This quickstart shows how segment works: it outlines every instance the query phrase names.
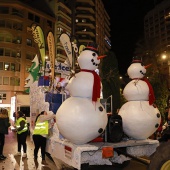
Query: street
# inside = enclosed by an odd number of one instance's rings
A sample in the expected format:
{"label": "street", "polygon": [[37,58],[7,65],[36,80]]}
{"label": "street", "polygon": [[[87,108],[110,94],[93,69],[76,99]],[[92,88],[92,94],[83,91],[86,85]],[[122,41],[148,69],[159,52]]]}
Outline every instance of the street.
{"label": "street", "polygon": [[[48,164],[47,166],[43,166],[41,163],[40,150],[38,160],[37,162],[34,161],[33,156],[34,145],[29,136],[27,138],[27,158],[23,158],[20,156],[14,156],[17,151],[17,144],[16,133],[9,130],[9,134],[7,136],[6,134],[4,150],[4,155],[8,157],[6,159],[2,161],[1,159],[0,164],[0,170],[62,170],[75,169],[62,164],[61,161],[58,161],[56,165],[52,160],[51,160],[47,157],[46,156],[46,160]],[[99,165],[101,166],[89,166],[88,170],[146,170],[147,168],[147,166],[141,163],[131,160],[127,167],[124,168],[111,166],[105,166]]]}

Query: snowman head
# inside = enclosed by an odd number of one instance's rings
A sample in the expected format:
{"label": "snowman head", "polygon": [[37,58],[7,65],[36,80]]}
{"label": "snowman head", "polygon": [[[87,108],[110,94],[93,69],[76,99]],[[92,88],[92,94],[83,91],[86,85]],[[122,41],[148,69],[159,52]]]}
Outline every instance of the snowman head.
{"label": "snowman head", "polygon": [[129,67],[127,71],[128,74],[131,79],[136,79],[134,78],[140,79],[144,77],[146,73],[146,69],[142,62],[142,59],[137,56],[135,56],[134,58],[133,56],[133,60],[132,63]]}
{"label": "snowman head", "polygon": [[100,58],[103,58],[100,56],[98,56],[98,45],[92,42],[90,42],[87,46],[80,54],[78,58],[78,62],[81,69],[95,70],[97,69],[99,64],[100,64]]}

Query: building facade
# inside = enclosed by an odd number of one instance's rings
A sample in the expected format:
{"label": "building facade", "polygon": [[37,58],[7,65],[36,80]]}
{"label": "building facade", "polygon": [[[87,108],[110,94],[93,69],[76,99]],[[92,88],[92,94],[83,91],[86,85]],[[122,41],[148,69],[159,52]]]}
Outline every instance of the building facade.
{"label": "building facade", "polygon": [[25,87],[25,80],[29,74],[28,71],[36,54],[39,56],[39,50],[37,45],[34,41],[31,29],[32,24],[36,24],[42,27],[45,35],[47,34],[49,30],[53,30],[54,24],[54,19],[53,17],[30,6],[28,2],[24,3],[24,1],[12,0],[1,0],[0,3],[0,107],[10,107],[11,100],[11,96],[18,94],[23,94],[25,90],[24,85]]}
{"label": "building facade", "polygon": [[55,29],[56,51],[56,55],[57,61],[59,61],[64,62],[67,58],[63,48],[59,40],[59,36],[63,33],[67,33],[71,38],[75,38],[78,42],[78,45],[84,45],[86,46],[88,42],[96,42],[99,46],[99,52],[100,54],[104,54],[106,52],[111,49],[110,34],[110,21],[109,23],[110,18],[105,9],[102,0],[69,0],[71,1],[65,0],[46,0],[47,4],[48,3],[56,17]]}
{"label": "building facade", "polygon": [[[148,12],[144,19],[144,26],[145,40],[147,41],[151,48],[153,52],[156,56],[157,62],[161,69],[161,73],[164,74],[165,74],[169,77],[167,78],[170,79],[170,2],[169,0],[165,0],[155,6],[154,9]],[[166,55],[166,59],[164,61],[162,57],[164,55],[165,55]],[[170,86],[170,80],[169,82],[169,88]]]}
{"label": "building facade", "polygon": [[[17,94],[23,94],[25,90],[24,86],[26,84],[25,80],[28,76],[29,72],[28,71],[36,54],[37,54],[40,60],[40,54],[38,46],[34,41],[31,29],[32,24],[40,26],[44,32],[45,42],[48,32],[50,31],[54,32],[56,60],[63,63],[68,59],[59,39],[61,33],[66,33],[70,36],[78,40],[79,45],[87,45],[88,42],[96,42],[99,46],[99,53],[103,54],[111,49],[110,34],[110,19],[101,0],[38,0],[34,1],[30,0],[1,0],[0,3],[0,70],[0,107],[10,107],[11,97]],[[48,54],[48,48],[47,50],[47,56]]]}

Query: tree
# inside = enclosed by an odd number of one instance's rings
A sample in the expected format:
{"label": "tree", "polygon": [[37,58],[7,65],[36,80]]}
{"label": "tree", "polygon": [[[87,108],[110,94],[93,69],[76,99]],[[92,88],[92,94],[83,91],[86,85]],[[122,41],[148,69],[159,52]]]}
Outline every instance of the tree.
{"label": "tree", "polygon": [[110,51],[106,54],[107,56],[102,60],[101,71],[101,76],[103,88],[103,98],[108,98],[111,94],[112,96],[112,106],[113,114],[116,113],[117,109],[121,108],[120,107],[120,83],[119,78],[118,63],[115,54],[111,51]]}
{"label": "tree", "polygon": [[157,106],[161,114],[163,115],[163,114],[165,110],[166,105],[167,107],[167,101],[169,93],[169,91],[167,87],[167,84],[166,79],[165,79],[159,74],[155,74],[154,76],[150,78],[150,81],[152,85],[154,91],[155,97],[156,98],[155,103]]}
{"label": "tree", "polygon": [[155,95],[155,99],[156,99],[155,103],[161,113],[164,113],[164,110],[167,105],[167,101],[169,94],[167,77],[166,76],[163,72],[161,66],[159,62],[159,58],[160,56],[158,52],[159,51],[156,47],[156,42],[154,39],[150,39],[146,41],[141,39],[138,42],[136,45],[135,54],[142,57],[144,65],[151,64],[152,64],[151,68],[148,68],[147,71],[146,77],[149,77],[149,80],[153,88]]}

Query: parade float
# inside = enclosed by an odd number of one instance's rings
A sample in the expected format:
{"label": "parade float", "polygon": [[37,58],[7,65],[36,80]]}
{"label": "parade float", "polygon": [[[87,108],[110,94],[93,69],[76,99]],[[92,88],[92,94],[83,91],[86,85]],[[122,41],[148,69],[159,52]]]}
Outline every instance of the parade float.
{"label": "parade float", "polygon": [[[142,61],[133,61],[128,70],[128,74],[132,81],[124,88],[124,95],[128,102],[121,107],[119,114],[122,118],[122,124],[125,135],[119,142],[112,142],[107,140],[108,135],[114,134],[114,128],[110,129],[108,121],[108,114],[106,109],[107,103],[101,105],[100,95],[102,88],[99,75],[95,71],[98,67],[101,57],[98,53],[98,48],[94,43],[90,43],[85,46],[78,47],[70,38],[67,34],[63,33],[60,37],[61,44],[65,50],[68,60],[64,63],[58,63],[55,59],[54,37],[51,31],[47,37],[47,41],[49,53],[49,61],[45,61],[45,48],[45,44],[41,28],[38,26],[32,25],[32,31],[36,42],[41,44],[40,55],[41,53],[42,64],[40,68],[38,63],[33,62],[34,67],[30,70],[30,74],[36,74],[36,77],[32,82],[29,86],[30,96],[30,114],[31,118],[30,131],[34,128],[34,122],[37,114],[42,110],[51,111],[56,115],[56,122],[53,127],[51,133],[47,141],[47,146],[46,151],[57,165],[59,160],[68,165],[77,169],[88,169],[88,165],[126,165],[130,159],[134,159],[147,165],[150,170],[168,170],[169,166],[169,161],[170,151],[163,145],[159,145],[158,141],[147,138],[157,130],[160,122],[160,115],[159,111],[153,103],[154,101],[153,92],[150,84],[144,78],[146,71],[146,67],[142,65]],[[73,53],[77,53],[77,60],[80,67],[80,72],[75,74],[72,68],[72,61]],[[149,158],[152,154],[152,161],[139,158],[144,156]],[[59,77],[54,74],[55,72],[60,73]],[[115,124],[119,121],[116,119]],[[164,151],[165,154],[159,153]]]}

